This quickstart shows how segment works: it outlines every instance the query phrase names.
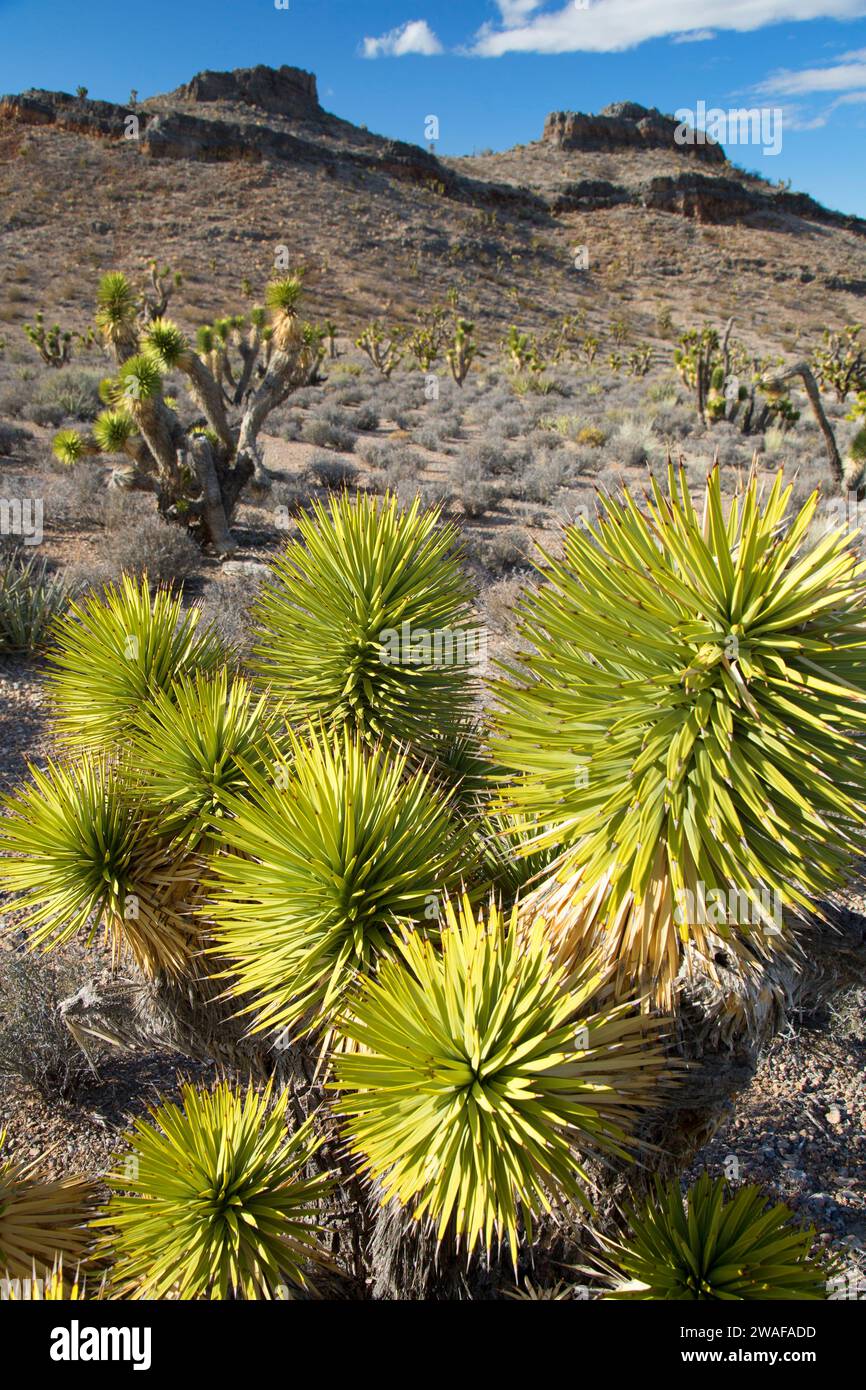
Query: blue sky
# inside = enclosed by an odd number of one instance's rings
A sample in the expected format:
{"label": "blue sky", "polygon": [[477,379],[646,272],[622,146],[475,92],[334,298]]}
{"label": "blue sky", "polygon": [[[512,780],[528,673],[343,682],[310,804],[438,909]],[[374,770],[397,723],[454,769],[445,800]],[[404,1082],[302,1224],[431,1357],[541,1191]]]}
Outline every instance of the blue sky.
{"label": "blue sky", "polygon": [[781,152],[771,157],[754,145],[728,145],[733,161],[811,193],[830,206],[866,215],[866,0],[561,0],[301,0],[217,0],[151,0],[138,7],[113,0],[0,0],[0,93],[36,86],[72,90],[84,84],[92,95],[124,102],[134,87],[142,97],[176,86],[200,69],[288,63],[316,72],[323,106],[383,134],[423,143],[425,117],[438,116],[440,153],[458,154],[488,147],[499,149],[537,138],[548,110],[597,110],[610,101],[629,98],[667,111],[756,106],[783,111]]}

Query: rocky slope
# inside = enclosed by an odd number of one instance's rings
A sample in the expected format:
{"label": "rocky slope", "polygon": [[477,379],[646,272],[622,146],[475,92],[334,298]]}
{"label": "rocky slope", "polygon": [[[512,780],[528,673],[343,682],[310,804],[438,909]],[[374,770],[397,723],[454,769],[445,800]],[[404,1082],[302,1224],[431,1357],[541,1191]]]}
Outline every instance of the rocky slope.
{"label": "rocky slope", "polygon": [[[378,314],[405,322],[453,285],[494,343],[511,322],[542,329],[570,312],[603,337],[608,319],[628,316],[634,335],[652,341],[661,309],[671,309],[676,324],[737,314],[739,332],[762,351],[798,351],[830,321],[856,321],[866,292],[866,224],[737,170],[718,146],[676,146],[671,118],[626,102],[598,114],[553,113],[537,142],[499,153],[454,158],[370,133],[322,110],[313,75],[295,68],[259,68],[199,74],[176,91],[127,106],[59,93],[32,91],[0,99],[0,329],[19,326],[39,308],[79,329],[90,320],[95,278],[111,265],[133,270],[147,255],[164,257],[184,271],[185,289],[173,308],[183,322],[197,323],[238,306],[239,284],[248,278],[256,295],[273,266],[276,246],[319,271],[312,312],[336,317],[349,332]],[[588,248],[589,269],[575,271],[575,245]]]}

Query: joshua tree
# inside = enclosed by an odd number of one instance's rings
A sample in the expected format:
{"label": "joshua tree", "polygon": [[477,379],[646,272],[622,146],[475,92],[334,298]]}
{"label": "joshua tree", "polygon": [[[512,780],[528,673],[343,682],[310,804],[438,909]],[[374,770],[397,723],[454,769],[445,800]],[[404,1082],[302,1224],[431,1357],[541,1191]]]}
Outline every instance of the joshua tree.
{"label": "joshua tree", "polygon": [[372,323],[356,338],[356,344],[369,358],[378,371],[388,380],[404,356],[400,343],[402,335],[396,328],[388,337],[382,324]]}
{"label": "joshua tree", "polygon": [[455,324],[452,344],[446,351],[446,357],[453,377],[457,385],[462,386],[476,354],[477,349],[472,339],[474,325],[468,319],[458,318]]}
{"label": "joshua tree", "polygon": [[24,324],[24,331],[31,343],[35,347],[44,363],[51,368],[60,368],[66,365],[70,359],[73,336],[71,331],[62,329],[58,322],[46,329],[43,314],[37,311],[34,324]]}
{"label": "joshua tree", "polygon": [[[99,284],[96,324],[117,363],[117,374],[102,385],[107,405],[87,438],[66,429],[55,438],[55,454],[69,464],[89,453],[124,454],[128,464],[114,473],[114,485],[155,492],[160,514],[193,530],[200,542],[224,556],[236,549],[229,526],[242,490],[252,480],[263,489],[270,485],[258,441],[268,415],[298,386],[316,382],[323,354],[320,330],[298,318],[303,276],[295,274],[272,281],[266,288],[265,306],[253,309],[248,316],[222,319],[198,332],[195,349],[176,323],[162,316],[173,279],[151,262],[149,288],[140,299],[124,274],[110,271]],[[173,370],[181,373],[203,419],[187,428],[164,394],[164,377]]]}
{"label": "joshua tree", "polygon": [[722,421],[736,422],[743,433],[761,433],[771,422],[794,423],[798,417],[785,390],[785,379],[770,381],[768,374],[776,364],[749,358],[745,349],[731,338],[734,319],[727,320],[721,339],[716,329],[706,326],[701,330],[692,329],[683,334],[674,353],[674,363],[683,382],[694,391],[696,410],[705,426]]}
{"label": "joshua tree", "polygon": [[840,331],[824,330],[823,345],[814,352],[812,362],[814,374],[822,389],[832,389],[838,402],[843,403],[849,394],[866,390],[866,343],[861,339],[862,325],[847,325]]}

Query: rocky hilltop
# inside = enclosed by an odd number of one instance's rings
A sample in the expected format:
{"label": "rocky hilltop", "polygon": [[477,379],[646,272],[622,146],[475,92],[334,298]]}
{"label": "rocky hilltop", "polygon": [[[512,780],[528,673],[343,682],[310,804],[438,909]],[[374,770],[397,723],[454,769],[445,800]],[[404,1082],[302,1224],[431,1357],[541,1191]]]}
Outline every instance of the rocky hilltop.
{"label": "rocky hilltop", "polygon": [[238,102],[280,116],[315,120],[324,114],[318,100],[316,77],[312,73],[285,65],[275,70],[262,64],[252,68],[236,69],[230,72],[202,71],[169,95],[169,99],[204,103],[221,102]]}
{"label": "rocky hilltop", "polygon": [[[12,327],[58,300],[58,284],[69,290],[58,306],[75,327],[89,323],[95,273],[157,254],[183,267],[193,323],[233,302],[242,279],[260,285],[271,271],[275,246],[289,246],[297,260],[328,270],[318,280],[319,307],[354,327],[378,315],[411,318],[420,305],[460,284],[477,317],[504,329],[518,318],[529,326],[586,309],[590,322],[620,313],[623,300],[632,299],[641,333],[651,334],[655,306],[674,296],[686,322],[725,310],[760,321],[760,340],[779,341],[772,325],[860,320],[866,289],[866,223],[737,168],[720,145],[677,145],[673,116],[627,101],[593,114],[570,111],[548,114],[537,140],[502,151],[452,157],[355,126],[321,107],[315,76],[298,67],[258,67],[199,73],[173,91],[126,104],[37,89],[0,98],[0,315]],[[589,248],[589,270],[575,272],[575,245]],[[780,299],[778,285],[796,286],[796,304]]]}
{"label": "rocky hilltop", "polygon": [[[42,126],[116,142],[133,142],[145,157],[218,163],[238,161],[319,165],[336,177],[337,166],[352,166],[435,189],[447,197],[484,206],[510,206],[540,216],[629,205],[672,213],[700,222],[720,225],[793,216],[866,234],[866,223],[825,209],[807,195],[777,189],[734,168],[718,143],[678,145],[673,138],[678,122],[658,110],[630,102],[614,103],[595,115],[569,111],[548,114],[539,143],[528,148],[538,152],[537,167],[514,175],[509,168],[510,150],[494,158],[489,175],[475,177],[471,160],[442,159],[420,146],[375,135],[325,111],[319,103],[315,75],[289,65],[274,69],[262,65],[228,72],[203,71],[173,91],[132,106],[37,89],[0,98],[0,129],[11,124]],[[570,178],[573,157],[599,155],[637,157],[619,178]]]}
{"label": "rocky hilltop", "polygon": [[681,150],[692,158],[711,164],[726,164],[726,155],[721,145],[712,141],[679,147],[674,139],[678,124],[675,119],[664,115],[657,109],[630,102],[619,102],[609,105],[595,116],[571,111],[550,113],[545,122],[542,139],[563,150],[589,150],[656,149]]}

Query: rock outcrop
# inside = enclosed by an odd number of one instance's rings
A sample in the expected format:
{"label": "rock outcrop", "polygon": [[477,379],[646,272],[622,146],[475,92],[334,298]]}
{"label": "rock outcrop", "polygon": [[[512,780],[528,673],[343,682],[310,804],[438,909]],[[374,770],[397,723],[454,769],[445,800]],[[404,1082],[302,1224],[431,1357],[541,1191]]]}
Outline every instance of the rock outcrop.
{"label": "rock outcrop", "polygon": [[726,158],[723,148],[712,141],[702,144],[677,144],[675,138],[678,122],[654,108],[646,108],[636,103],[623,102],[610,105],[596,115],[569,111],[550,113],[545,122],[542,139],[564,150],[607,151],[630,148],[658,148],[682,151],[700,161],[722,165]]}
{"label": "rock outcrop", "polygon": [[222,101],[240,103],[274,114],[295,119],[315,119],[321,117],[323,112],[318,100],[316,77],[310,72],[284,65],[276,69],[263,65],[220,72],[206,70],[195,75],[189,83],[183,85],[170,94],[168,99],[206,103]]}

